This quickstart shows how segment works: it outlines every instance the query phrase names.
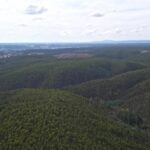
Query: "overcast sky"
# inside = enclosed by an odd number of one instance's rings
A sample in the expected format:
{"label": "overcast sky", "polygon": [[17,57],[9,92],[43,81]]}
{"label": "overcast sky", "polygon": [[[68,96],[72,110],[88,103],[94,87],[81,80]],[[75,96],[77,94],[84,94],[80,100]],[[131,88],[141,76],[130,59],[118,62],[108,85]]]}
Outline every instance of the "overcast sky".
{"label": "overcast sky", "polygon": [[0,42],[78,42],[91,41],[114,40],[140,40],[150,39],[150,0],[0,0]]}

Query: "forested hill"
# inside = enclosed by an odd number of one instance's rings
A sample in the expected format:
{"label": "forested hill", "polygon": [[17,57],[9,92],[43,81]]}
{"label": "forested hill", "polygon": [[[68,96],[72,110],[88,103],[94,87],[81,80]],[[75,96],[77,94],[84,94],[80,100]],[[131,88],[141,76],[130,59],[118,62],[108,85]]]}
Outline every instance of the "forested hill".
{"label": "forested hill", "polygon": [[123,150],[149,150],[150,145],[149,141],[149,137],[142,131],[138,129],[133,129],[121,123],[114,121],[110,119],[104,114],[102,109],[97,109],[92,105],[84,98],[67,92],[56,90],[45,90],[25,89],[20,90],[7,92],[1,92],[0,97],[0,119],[1,123],[0,130],[0,146],[2,150],[8,149],[21,150],[37,150],[42,149],[47,150],[51,149],[74,150],[88,150],[86,149],[93,150],[91,149],[100,150],[113,149],[118,150],[122,149]]}
{"label": "forested hill", "polygon": [[[130,93],[133,92],[138,91],[137,95],[141,93],[139,92],[150,91],[150,87],[148,86],[143,85],[143,90],[142,87],[139,91],[137,87],[135,91],[135,87],[143,83],[144,82],[148,82],[149,79],[150,81],[150,68],[145,68],[147,69],[143,69],[129,72],[118,75],[111,78],[105,79],[101,79],[93,80],[77,85],[68,87],[67,89],[73,92],[86,97],[99,97],[106,100],[113,100],[118,99],[123,97],[127,97],[128,94],[132,94]],[[132,90],[133,88],[134,90],[134,91]],[[134,95],[136,95],[135,92]]]}
{"label": "forested hill", "polygon": [[150,58],[150,44],[141,45],[137,44],[131,45],[123,44],[107,44],[100,47],[89,47],[65,49],[45,50],[43,49],[19,51],[4,51],[0,52],[0,150],[88,150],[149,150],[150,146]]}
{"label": "forested hill", "polygon": [[139,69],[142,69],[146,67],[145,65],[128,61],[116,60],[109,60],[107,59],[94,57],[85,59],[54,59],[54,58],[50,56],[44,56],[46,57],[41,56],[43,57],[20,57],[23,59],[18,58],[9,60],[0,64],[0,90],[8,90],[22,88],[60,88],[65,86],[78,84],[87,81],[95,79],[101,79],[111,77],[118,74]]}
{"label": "forested hill", "polygon": [[121,120],[123,116],[123,121],[128,124],[132,124],[131,121],[135,122],[133,124],[137,125],[138,124],[136,120],[138,118],[143,121],[138,125],[142,126],[146,126],[150,131],[150,77],[150,69],[146,68],[148,69],[137,70],[139,71],[134,71],[126,73],[107,79],[89,81],[75,86],[67,87],[66,89],[72,92],[89,98],[97,104],[101,103],[105,106],[110,108],[107,110],[113,110],[114,115],[118,117],[118,114],[122,113],[124,114],[121,118]]}

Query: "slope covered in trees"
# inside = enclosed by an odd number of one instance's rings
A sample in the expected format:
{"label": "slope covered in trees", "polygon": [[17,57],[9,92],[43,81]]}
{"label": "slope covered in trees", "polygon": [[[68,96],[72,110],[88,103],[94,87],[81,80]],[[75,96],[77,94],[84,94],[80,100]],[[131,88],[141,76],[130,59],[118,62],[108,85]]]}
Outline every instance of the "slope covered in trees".
{"label": "slope covered in trees", "polygon": [[[150,69],[148,68],[146,69],[144,69],[121,74],[108,79],[101,79],[89,81],[81,84],[69,87],[68,89],[80,95],[87,97],[99,97],[106,100],[113,100],[121,98],[125,96],[126,98],[127,96],[127,94],[131,93],[131,89],[135,87],[136,85],[145,81],[150,80]],[[143,85],[144,90],[150,90],[148,86]],[[138,87],[136,90],[132,91],[132,93],[138,90]],[[141,91],[142,92],[140,89],[139,92]]]}
{"label": "slope covered in trees", "polygon": [[100,102],[104,102],[104,105],[109,106],[113,106],[110,108],[115,108],[116,113],[121,112],[124,110],[127,112],[136,114],[142,118],[144,124],[150,129],[149,124],[150,126],[150,94],[149,96],[150,90],[150,68],[149,70],[148,68],[143,70],[133,71],[116,76],[109,79],[95,80],[86,82],[82,84],[74,86],[67,88],[69,90],[77,94],[93,99],[93,101]]}
{"label": "slope covered in trees", "polygon": [[44,56],[46,57],[41,56],[43,57],[32,57],[27,58],[25,57],[13,59],[5,62],[4,61],[2,65],[0,65],[0,89],[3,90],[22,88],[37,88],[41,87],[48,88],[58,88],[70,85],[72,85],[76,84],[95,79],[101,79],[110,77],[115,75],[133,70],[135,70],[145,68],[145,66],[137,63],[128,62],[124,61],[120,61],[110,60],[99,58],[93,57],[95,58],[82,59],[60,60],[55,59],[50,56]]}
{"label": "slope covered in trees", "polygon": [[8,149],[13,150],[31,150],[35,149],[52,150],[110,150],[149,150],[150,144],[150,97],[150,75],[149,60],[150,44],[108,44],[100,45],[96,44],[94,47],[72,48],[66,49],[44,50],[30,50],[22,52],[10,52],[14,56],[6,59],[0,59],[0,149],[4,150]]}
{"label": "slope covered in trees", "polygon": [[102,109],[95,109],[95,107],[88,103],[86,99],[82,97],[66,92],[57,90],[45,90],[24,89],[20,90],[7,92],[1,92],[0,97],[0,119],[1,123],[0,130],[0,143],[1,149],[30,150],[35,149],[42,149],[46,150],[53,149],[59,149],[64,150],[68,149],[77,150],[81,149],[84,150],[90,149],[101,150],[111,149],[120,150],[120,149],[125,150],[131,150],[135,149],[140,150],[148,150],[150,145],[149,136],[141,130],[136,129],[132,129],[118,122],[114,121],[110,119],[104,114]]}

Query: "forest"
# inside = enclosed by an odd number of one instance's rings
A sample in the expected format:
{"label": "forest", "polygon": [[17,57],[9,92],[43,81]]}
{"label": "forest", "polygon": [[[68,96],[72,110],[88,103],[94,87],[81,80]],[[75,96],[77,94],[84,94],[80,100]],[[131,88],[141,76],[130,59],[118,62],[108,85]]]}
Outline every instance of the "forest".
{"label": "forest", "polygon": [[0,59],[0,149],[5,150],[82,150],[149,150],[150,146],[150,44],[116,44],[99,46],[99,45],[76,48],[67,48],[51,50],[32,49],[24,51],[23,55],[19,55],[4,59]]}

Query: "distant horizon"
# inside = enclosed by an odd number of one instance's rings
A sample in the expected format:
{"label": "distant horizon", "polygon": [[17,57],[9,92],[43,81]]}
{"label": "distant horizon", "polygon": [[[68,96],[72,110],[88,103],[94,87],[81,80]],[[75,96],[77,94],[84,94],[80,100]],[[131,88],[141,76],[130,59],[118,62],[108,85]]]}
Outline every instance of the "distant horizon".
{"label": "distant horizon", "polygon": [[88,43],[94,44],[98,44],[99,42],[99,44],[106,43],[128,43],[143,42],[141,43],[146,42],[150,42],[150,38],[149,40],[107,40],[93,41],[80,41],[82,42],[76,41],[78,42],[72,41],[73,42],[70,41],[66,42],[68,41],[63,41],[57,42],[59,41],[55,42],[37,42],[39,41],[31,42],[0,42],[0,44],[87,44],[85,43],[89,44]]}

